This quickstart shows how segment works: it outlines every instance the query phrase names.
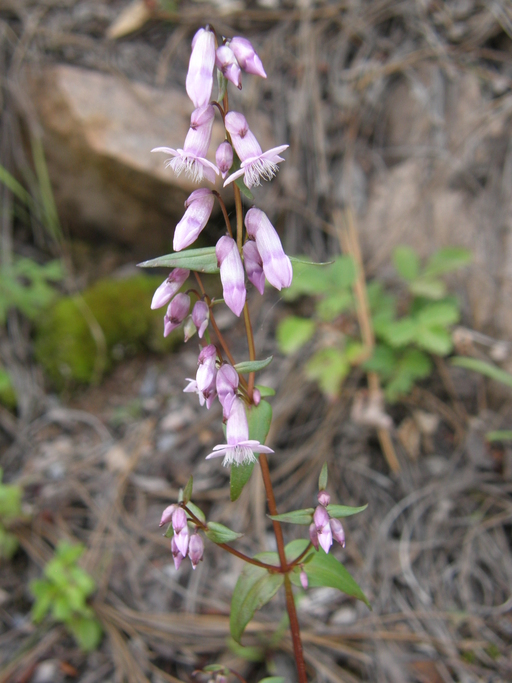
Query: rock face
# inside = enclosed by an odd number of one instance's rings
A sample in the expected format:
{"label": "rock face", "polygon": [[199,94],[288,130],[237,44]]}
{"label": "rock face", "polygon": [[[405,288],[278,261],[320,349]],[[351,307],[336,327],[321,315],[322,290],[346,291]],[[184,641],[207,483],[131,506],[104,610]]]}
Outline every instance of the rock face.
{"label": "rock face", "polygon": [[[154,89],[146,85],[125,81],[119,77],[66,65],[58,65],[27,73],[27,88],[39,117],[44,133],[43,143],[61,222],[71,234],[87,238],[105,238],[115,240],[135,248],[139,257],[154,256],[163,250],[170,250],[174,228],[184,211],[183,203],[190,192],[198,187],[182,175],[178,179],[171,170],[164,168],[165,155],[161,153],[152,154],[150,150],[156,146],[182,147],[187,132],[193,107],[185,92]],[[209,157],[213,162],[216,148],[224,138],[222,125],[215,121]],[[259,132],[268,139],[269,125],[260,119]]]}

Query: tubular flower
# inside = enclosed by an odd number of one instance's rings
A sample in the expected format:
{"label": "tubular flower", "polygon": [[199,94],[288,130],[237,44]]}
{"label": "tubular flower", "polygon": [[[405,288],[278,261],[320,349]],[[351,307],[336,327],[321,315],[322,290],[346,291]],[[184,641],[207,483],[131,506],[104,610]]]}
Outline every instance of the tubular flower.
{"label": "tubular flower", "polygon": [[255,242],[251,240],[243,244],[244,265],[249,281],[254,285],[262,296],[264,292],[265,278],[262,259]]}
{"label": "tubular flower", "polygon": [[196,532],[190,536],[189,543],[188,551],[189,557],[191,561],[193,569],[195,569],[200,561],[202,561],[204,552],[204,543],[202,537]]}
{"label": "tubular flower", "polygon": [[202,406],[206,404],[207,409],[211,409],[210,408],[216,396],[215,388],[214,384],[210,387],[203,391],[198,390],[197,381],[190,378],[185,379],[190,383],[183,389],[184,393],[195,393],[199,396],[200,405]]}
{"label": "tubular flower", "polygon": [[238,89],[242,89],[242,76],[239,64],[231,48],[226,45],[222,45],[217,50],[215,63],[217,67],[222,73],[226,79],[233,83]]}
{"label": "tubular flower", "polygon": [[223,294],[226,305],[239,317],[244,307],[246,297],[246,291],[244,277],[244,272],[239,252],[236,243],[231,237],[223,236],[218,241],[216,247],[216,254],[220,269],[220,276],[223,288]]}
{"label": "tubular flower", "polygon": [[174,535],[171,540],[171,550],[173,557],[176,571],[178,570],[185,556],[179,551]]}
{"label": "tubular flower", "polygon": [[330,504],[330,495],[324,490],[320,490],[318,494],[318,500],[319,504],[325,507]]}
{"label": "tubular flower", "polygon": [[180,222],[176,225],[173,242],[173,247],[174,251],[180,251],[189,246],[194,242],[207,224],[212,212],[215,200],[213,193],[207,188],[200,188],[191,193],[185,203],[186,211]]}
{"label": "tubular flower", "polygon": [[345,545],[345,535],[344,530],[342,524],[339,519],[334,518],[330,518],[330,525],[333,537],[344,549]]}
{"label": "tubular flower", "polygon": [[168,307],[166,315],[164,317],[164,337],[168,336],[170,332],[180,325],[188,314],[190,307],[190,297],[183,293],[178,293],[171,301]]}
{"label": "tubular flower", "polygon": [[249,433],[247,419],[243,402],[238,398],[234,398],[226,426],[227,444],[223,444],[215,446],[213,452],[208,455],[206,459],[224,456],[223,465],[226,466],[233,464],[237,465],[250,463],[256,460],[254,453],[273,453],[271,449],[261,444],[257,441],[248,439]]}
{"label": "tubular flower", "polygon": [[285,160],[279,154],[289,147],[286,144],[263,152],[256,138],[249,128],[247,121],[243,115],[237,112],[231,111],[226,114],[225,121],[226,130],[230,133],[233,145],[241,162],[240,169],[228,177],[224,183],[224,187],[244,174],[244,184],[249,188],[260,185],[262,177],[267,180],[271,180],[276,174],[278,169],[277,164]]}
{"label": "tubular flower", "polygon": [[198,357],[198,368],[196,376],[197,387],[199,391],[204,392],[215,386],[216,375],[217,371],[216,366],[217,352],[215,346],[211,344],[209,344],[202,349]]}
{"label": "tubular flower", "polygon": [[190,274],[189,270],[177,268],[172,271],[168,277],[157,289],[154,294],[151,305],[151,309],[155,310],[168,304],[184,283]]}
{"label": "tubular flower", "polygon": [[257,249],[262,259],[263,269],[265,275],[270,284],[280,290],[284,287],[289,287],[292,281],[293,272],[290,260],[285,254],[277,232],[264,212],[256,208],[251,208],[247,213],[245,217],[245,225],[249,236],[253,238],[256,242]]}
{"label": "tubular flower", "polygon": [[242,37],[233,37],[229,43],[229,46],[233,52],[241,68],[249,74],[257,75],[263,78],[267,78],[263,65],[249,40]]}
{"label": "tubular flower", "polygon": [[218,146],[216,153],[216,160],[217,166],[221,174],[223,179],[225,179],[233,163],[233,150],[231,145],[228,141],[224,141]]}
{"label": "tubular flower", "polygon": [[208,29],[200,29],[196,33],[192,41],[192,50],[186,80],[186,92],[196,108],[203,107],[209,103],[212,91],[213,83],[213,73],[215,62],[215,38],[213,32]]}
{"label": "tubular flower", "polygon": [[153,152],[164,152],[173,156],[165,162],[165,166],[173,169],[178,177],[183,171],[196,182],[200,182],[205,178],[214,184],[218,169],[214,164],[205,158],[210,144],[213,124],[215,113],[212,105],[206,105],[192,112],[190,127],[186,137],[183,149],[176,149],[165,147],[158,147],[151,150]]}
{"label": "tubular flower", "polygon": [[319,544],[327,554],[332,544],[332,534],[329,515],[323,506],[319,505],[315,510],[313,517],[313,521],[315,526]]}
{"label": "tubular flower", "polygon": [[225,419],[229,416],[233,402],[236,396],[236,391],[239,384],[239,376],[234,367],[228,364],[224,364],[217,370],[216,385],[216,390],[221,404],[223,408],[223,415]]}
{"label": "tubular flower", "polygon": [[197,329],[199,338],[202,338],[205,332],[209,322],[209,308],[206,302],[200,300],[195,303],[192,312],[192,319],[193,323]]}

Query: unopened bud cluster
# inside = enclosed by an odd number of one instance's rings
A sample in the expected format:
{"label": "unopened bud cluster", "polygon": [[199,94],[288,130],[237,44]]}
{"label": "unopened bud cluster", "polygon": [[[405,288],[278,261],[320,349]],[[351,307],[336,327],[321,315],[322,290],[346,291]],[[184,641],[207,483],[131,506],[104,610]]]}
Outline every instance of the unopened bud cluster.
{"label": "unopened bud cluster", "polygon": [[315,510],[313,516],[313,521],[309,528],[310,539],[313,545],[317,550],[320,546],[327,554],[335,539],[344,549],[345,545],[345,535],[343,527],[339,519],[330,517],[327,508],[330,502],[330,496],[325,490],[321,490],[318,495],[318,505]]}
{"label": "unopened bud cluster", "polygon": [[188,556],[191,561],[194,570],[203,558],[204,548],[204,543],[202,538],[196,530],[191,534],[185,510],[177,504],[172,504],[165,509],[161,517],[160,526],[171,523],[173,531],[173,535],[171,541],[171,550],[174,560],[175,568],[178,570],[184,558]]}

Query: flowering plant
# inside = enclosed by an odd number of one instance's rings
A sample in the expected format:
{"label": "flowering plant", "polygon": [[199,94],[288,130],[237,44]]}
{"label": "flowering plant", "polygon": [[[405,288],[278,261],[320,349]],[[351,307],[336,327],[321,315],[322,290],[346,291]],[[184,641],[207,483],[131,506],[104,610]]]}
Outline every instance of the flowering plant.
{"label": "flowering plant", "polygon": [[[241,37],[219,40],[213,29],[208,26],[194,34],[185,90],[195,106],[183,149],[159,147],[152,151],[170,154],[166,164],[178,174],[186,173],[194,180],[215,183],[219,175],[233,188],[236,212],[236,231],[232,227],[223,199],[216,190],[205,187],[194,190],[185,203],[185,214],[176,227],[173,240],[174,253],[140,264],[146,267],[173,267],[172,272],[154,293],[152,308],[168,307],[164,319],[164,336],[184,322],[185,341],[197,333],[201,343],[196,376],[188,379],[184,391],[197,394],[200,404],[209,410],[217,398],[221,403],[227,443],[216,445],[206,459],[222,457],[224,466],[231,467],[230,492],[232,502],[238,498],[258,461],[266,491],[268,506],[276,539],[277,550],[250,557],[230,546],[241,535],[221,524],[207,520],[203,512],[192,502],[193,480],[189,480],[178,501],[168,506],[162,514],[161,526],[166,525],[176,569],[188,556],[194,568],[204,558],[203,536],[246,562],[235,588],[231,607],[230,628],[233,638],[239,642],[255,611],[271,600],[280,587],[284,586],[294,651],[300,683],[306,683],[307,677],[292,586],[332,586],[367,603],[364,593],[339,561],[328,553],[334,540],[345,547],[345,535],[340,519],[365,509],[331,504],[327,490],[327,466],[320,473],[318,507],[278,514],[267,458],[274,451],[265,444],[272,420],[272,407],[266,399],[274,393],[271,388],[255,384],[255,373],[268,365],[273,359],[257,360],[247,296],[246,279],[263,295],[265,279],[278,290],[289,287],[293,277],[292,260],[285,254],[278,234],[267,215],[260,208],[252,207],[244,215],[241,193],[253,200],[250,188],[274,177],[288,145],[284,144],[263,152],[244,115],[229,109],[227,81],[242,88],[242,71],[264,78],[266,74],[260,59],[249,41]],[[243,316],[248,344],[249,360],[237,363],[215,321],[214,303],[204,288],[200,273],[219,273],[223,290],[223,302],[238,317]],[[193,244],[208,223],[215,201],[219,202],[226,223],[226,232],[214,247],[183,250]],[[225,138],[216,151],[215,164],[207,159],[216,109],[224,122]],[[285,546],[282,528],[282,522],[309,526],[309,538],[292,541]],[[198,288],[180,292],[191,271],[195,274]],[[212,101],[213,77],[216,67],[220,93],[216,101]],[[215,335],[215,344],[210,337],[210,329]],[[191,310],[191,295],[196,300]]]}

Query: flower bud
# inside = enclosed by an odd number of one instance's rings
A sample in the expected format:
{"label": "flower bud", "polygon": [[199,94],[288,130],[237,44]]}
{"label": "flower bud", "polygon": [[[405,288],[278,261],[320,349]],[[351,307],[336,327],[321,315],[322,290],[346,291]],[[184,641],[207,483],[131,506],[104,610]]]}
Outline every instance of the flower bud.
{"label": "flower bud", "polygon": [[216,59],[215,63],[217,67],[222,73],[226,79],[233,83],[238,89],[242,90],[242,76],[240,66],[231,48],[227,45],[221,45],[216,52]]}
{"label": "flower bud", "polygon": [[166,315],[164,317],[164,337],[168,336],[170,332],[180,325],[188,314],[190,307],[190,297],[183,293],[179,293],[173,298],[168,307]]}
{"label": "flower bud", "polygon": [[198,331],[199,338],[203,338],[204,333],[208,325],[209,321],[210,313],[208,305],[204,301],[198,300],[195,304],[192,311],[192,320],[194,324]]}
{"label": "flower bud", "polygon": [[302,571],[300,573],[300,581],[303,588],[305,591],[308,587],[308,577],[305,571],[302,568]]}
{"label": "flower bud", "polygon": [[329,516],[325,508],[321,504],[315,509],[313,518],[317,531],[320,531],[325,525],[329,523]]}
{"label": "flower bud", "polygon": [[187,516],[185,511],[180,506],[176,506],[172,514],[172,523],[173,529],[175,533],[179,533],[187,524]]}
{"label": "flower bud", "polygon": [[190,538],[189,543],[188,553],[194,570],[199,562],[203,559],[204,549],[204,545],[202,537],[197,533],[193,533]]}
{"label": "flower bud", "polygon": [[175,504],[173,504],[169,506],[163,511],[159,525],[161,527],[170,522],[173,514],[177,507],[179,507]]}
{"label": "flower bud", "polygon": [[171,540],[171,550],[173,557],[176,571],[178,570],[184,558],[184,557],[180,551],[179,552],[174,535]]}
{"label": "flower bud", "polygon": [[230,364],[223,364],[218,370],[216,380],[216,388],[220,403],[223,407],[223,412],[224,418],[228,417],[230,413],[233,401],[235,397],[239,382],[239,376],[235,369]]}
{"label": "flower bud", "polygon": [[184,341],[186,342],[196,334],[197,330],[195,325],[191,316],[189,316],[186,321],[184,325]]}
{"label": "flower bud", "polygon": [[233,52],[241,68],[245,71],[250,74],[261,76],[263,78],[267,78],[263,65],[260,59],[249,40],[242,37],[233,37],[229,42],[229,46]]}
{"label": "flower bud", "polygon": [[185,557],[186,557],[188,550],[189,539],[190,535],[188,525],[187,525],[172,537],[175,539],[177,550]]}
{"label": "flower bud", "polygon": [[292,281],[293,272],[290,260],[285,254],[279,237],[275,229],[264,212],[256,208],[251,208],[247,213],[245,217],[245,225],[249,236],[255,239],[258,251],[262,260],[264,274],[270,284],[280,290],[284,287],[289,287]]}
{"label": "flower bud", "polygon": [[317,533],[318,539],[318,543],[327,554],[332,544],[332,534],[329,515],[323,506],[319,505],[315,510],[313,518]]}
{"label": "flower bud", "polygon": [[341,521],[335,518],[330,518],[330,525],[333,538],[344,548],[345,546],[345,535],[343,527]]}
{"label": "flower bud", "polygon": [[319,547],[318,534],[316,528],[315,523],[312,523],[309,528],[309,533],[311,542],[317,551],[318,551]]}
{"label": "flower bud", "polygon": [[224,141],[218,146],[216,153],[216,163],[219,170],[221,174],[223,179],[225,179],[233,163],[233,150],[231,145],[228,141]]}
{"label": "flower bud", "polygon": [[215,387],[217,351],[214,345],[210,344],[201,349],[198,359],[198,368],[196,376],[197,389],[202,392],[210,391],[211,389]]}
{"label": "flower bud", "polygon": [[169,276],[157,289],[154,294],[151,305],[151,309],[155,310],[168,304],[184,283],[190,274],[189,270],[177,268],[171,272]]}
{"label": "flower bud", "polygon": [[262,296],[264,292],[265,278],[262,259],[260,255],[255,241],[249,240],[243,245],[244,265],[249,281],[254,285]]}
{"label": "flower bud", "polygon": [[173,247],[175,251],[180,251],[191,245],[198,237],[207,224],[212,212],[215,201],[215,197],[209,188],[200,188],[191,193],[185,203],[186,211],[182,218],[176,226],[173,241]]}
{"label": "flower bud", "polygon": [[213,32],[208,29],[200,29],[196,33],[192,42],[192,50],[186,80],[186,92],[196,108],[201,107],[208,104],[211,96],[213,84],[213,72],[215,61],[215,38]]}
{"label": "flower bud", "polygon": [[220,275],[223,288],[223,294],[226,305],[239,317],[244,307],[246,297],[246,291],[244,279],[244,272],[239,252],[236,243],[231,237],[223,236],[218,241],[216,247],[216,254],[220,269]]}
{"label": "flower bud", "polygon": [[258,406],[261,401],[261,393],[256,387],[253,391],[253,402],[255,406]]}
{"label": "flower bud", "polygon": [[318,501],[321,506],[326,507],[330,502],[330,496],[325,490],[321,490],[318,494]]}

